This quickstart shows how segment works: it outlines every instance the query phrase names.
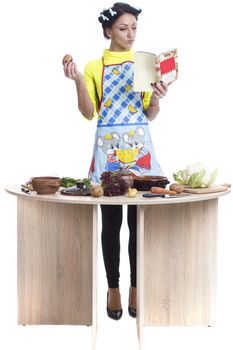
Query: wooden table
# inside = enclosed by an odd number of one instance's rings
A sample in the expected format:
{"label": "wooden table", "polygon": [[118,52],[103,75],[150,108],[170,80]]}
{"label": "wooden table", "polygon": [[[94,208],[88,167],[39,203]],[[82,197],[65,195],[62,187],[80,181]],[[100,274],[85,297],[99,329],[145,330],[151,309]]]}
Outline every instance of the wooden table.
{"label": "wooden table", "polygon": [[137,323],[140,345],[142,349],[143,331],[144,326],[196,326],[210,326],[214,324],[215,312],[218,212],[218,198],[230,192],[229,191],[209,194],[190,194],[181,198],[144,198],[140,191],[135,199],[126,196],[93,198],[89,197],[73,197],[61,195],[58,191],[55,195],[24,194],[18,185],[8,185],[5,191],[17,196],[18,271],[18,324],[48,324],[91,325],[93,330],[93,349],[95,345],[97,320],[96,302],[97,280],[97,229],[98,225],[97,208],[98,204],[120,205],[138,205],[137,223]]}

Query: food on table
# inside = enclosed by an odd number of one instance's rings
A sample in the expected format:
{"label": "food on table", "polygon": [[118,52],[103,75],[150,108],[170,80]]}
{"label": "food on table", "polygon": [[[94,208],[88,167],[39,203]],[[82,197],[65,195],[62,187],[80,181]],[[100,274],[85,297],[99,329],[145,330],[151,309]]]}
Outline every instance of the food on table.
{"label": "food on table", "polygon": [[77,180],[73,178],[67,177],[62,177],[61,180],[61,186],[66,188],[71,187],[76,185]]}
{"label": "food on table", "polygon": [[91,196],[96,197],[98,197],[103,196],[104,192],[103,187],[100,185],[93,185],[90,190]]}
{"label": "food on table", "polygon": [[170,185],[169,188],[171,191],[174,191],[178,193],[182,193],[184,190],[184,185],[182,185],[178,183],[174,183]]}
{"label": "food on table", "polygon": [[133,188],[129,188],[128,191],[128,197],[132,198],[136,197],[137,193],[137,189]]}
{"label": "food on table", "polygon": [[161,194],[175,195],[178,193],[175,191],[166,189],[159,187],[154,186],[152,187],[151,187],[150,191],[152,192],[150,193]]}
{"label": "food on table", "polygon": [[113,196],[124,195],[129,187],[126,181],[122,178],[122,174],[119,172],[110,171],[106,171],[102,173],[100,178],[102,187],[103,187],[105,197],[106,196]]}
{"label": "food on table", "polygon": [[87,178],[81,179],[77,179],[70,177],[62,177],[61,180],[61,186],[67,188],[77,185],[77,183],[78,183],[82,182],[83,183],[83,187],[88,188],[92,187],[91,186],[91,180]]}
{"label": "food on table", "polygon": [[201,188],[210,187],[215,181],[218,175],[218,170],[216,167],[214,170],[210,171],[210,170],[206,168],[206,166],[199,162],[188,166],[187,165],[186,169],[178,171],[178,172],[173,174],[174,180],[178,182],[180,184],[189,186],[192,188]]}
{"label": "food on table", "polygon": [[29,191],[33,191],[33,189],[34,191],[33,186],[31,181],[27,182],[26,183],[21,185],[21,187],[22,187],[29,190]]}
{"label": "food on table", "polygon": [[63,66],[66,62],[70,62],[74,60],[73,59],[71,55],[69,54],[68,54],[64,56],[62,62]]}

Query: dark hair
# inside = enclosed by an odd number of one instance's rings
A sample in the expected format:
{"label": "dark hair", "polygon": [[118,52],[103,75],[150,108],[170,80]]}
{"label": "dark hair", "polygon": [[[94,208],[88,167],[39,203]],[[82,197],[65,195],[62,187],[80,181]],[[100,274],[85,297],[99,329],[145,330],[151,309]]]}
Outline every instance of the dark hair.
{"label": "dark hair", "polygon": [[133,7],[126,3],[125,3],[117,2],[119,3],[115,3],[112,7],[103,10],[98,18],[99,22],[102,24],[103,32],[105,38],[109,39],[108,34],[107,36],[106,28],[111,28],[114,22],[122,15],[126,13],[129,13],[135,16],[136,20],[138,19],[138,15],[140,14],[142,10],[138,8]]}

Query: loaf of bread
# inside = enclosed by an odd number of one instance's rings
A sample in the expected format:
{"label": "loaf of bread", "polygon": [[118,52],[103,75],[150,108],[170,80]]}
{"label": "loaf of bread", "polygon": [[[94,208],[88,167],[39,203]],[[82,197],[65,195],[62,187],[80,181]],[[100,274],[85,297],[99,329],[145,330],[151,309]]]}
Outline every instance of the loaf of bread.
{"label": "loaf of bread", "polygon": [[64,56],[62,62],[63,66],[66,62],[70,62],[74,60],[73,59],[71,55],[68,54]]}

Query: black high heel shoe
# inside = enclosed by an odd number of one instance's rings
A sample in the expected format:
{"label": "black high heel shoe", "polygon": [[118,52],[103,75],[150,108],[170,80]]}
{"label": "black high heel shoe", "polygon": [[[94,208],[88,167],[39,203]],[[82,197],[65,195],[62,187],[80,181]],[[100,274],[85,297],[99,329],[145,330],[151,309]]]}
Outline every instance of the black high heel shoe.
{"label": "black high heel shoe", "polygon": [[137,309],[131,308],[129,305],[128,309],[129,315],[134,318],[136,318],[137,315],[136,310]]}
{"label": "black high heel shoe", "polygon": [[137,314],[136,309],[131,307],[130,305],[130,301],[131,297],[132,287],[130,287],[129,294],[129,301],[128,312],[131,317],[136,318]]}
{"label": "black high heel shoe", "polygon": [[116,310],[112,310],[108,308],[108,300],[109,292],[107,292],[107,313],[108,317],[109,317],[115,320],[119,320],[122,317],[123,311],[122,309]]}

